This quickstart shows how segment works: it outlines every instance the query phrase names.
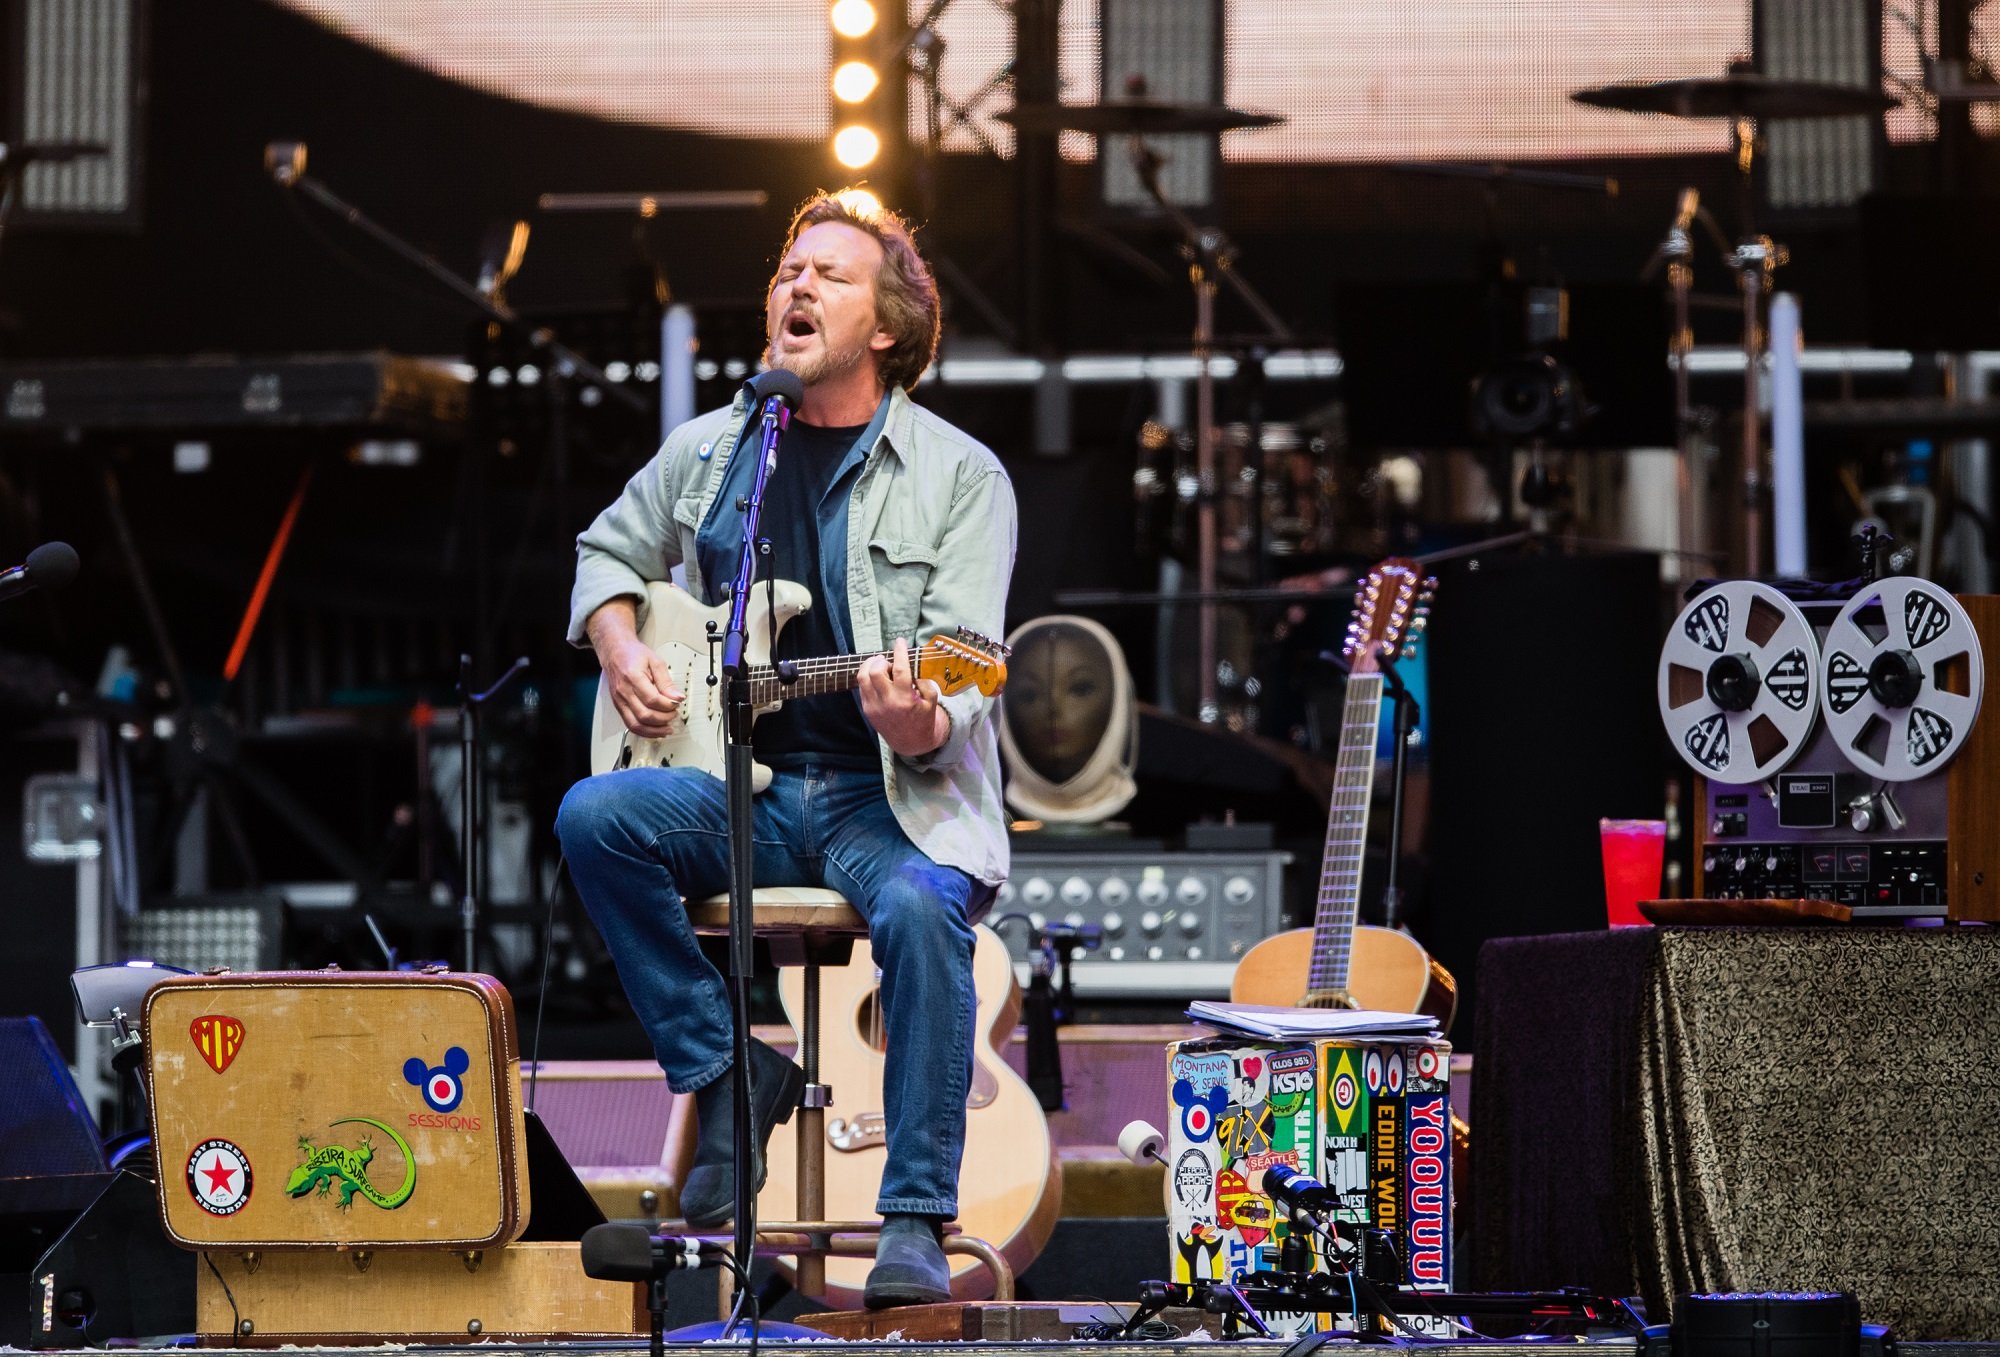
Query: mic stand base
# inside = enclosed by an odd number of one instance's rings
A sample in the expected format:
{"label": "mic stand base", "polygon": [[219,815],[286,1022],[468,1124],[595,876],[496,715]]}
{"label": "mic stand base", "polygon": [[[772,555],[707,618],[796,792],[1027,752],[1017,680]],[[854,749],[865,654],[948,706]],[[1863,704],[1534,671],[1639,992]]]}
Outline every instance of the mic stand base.
{"label": "mic stand base", "polygon": [[665,1320],[668,1302],[667,1291],[667,1273],[658,1271],[648,1283],[650,1357],[664,1357],[664,1342]]}

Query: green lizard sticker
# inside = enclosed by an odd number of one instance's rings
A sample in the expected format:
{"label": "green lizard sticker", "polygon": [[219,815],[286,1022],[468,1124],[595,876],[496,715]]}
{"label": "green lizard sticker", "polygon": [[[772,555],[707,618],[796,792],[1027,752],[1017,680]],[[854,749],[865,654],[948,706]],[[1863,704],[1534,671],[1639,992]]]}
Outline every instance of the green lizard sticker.
{"label": "green lizard sticker", "polygon": [[346,1118],[330,1124],[360,1124],[376,1128],[387,1135],[402,1153],[405,1169],[403,1183],[392,1193],[384,1194],[369,1181],[367,1171],[376,1151],[365,1136],[354,1150],[333,1144],[316,1147],[304,1137],[299,1138],[305,1161],[292,1172],[286,1191],[294,1199],[315,1191],[324,1197],[338,1184],[340,1194],[338,1207],[349,1210],[357,1193],[382,1210],[392,1210],[401,1206],[413,1193],[416,1177],[415,1159],[409,1144],[390,1126],[369,1118]]}

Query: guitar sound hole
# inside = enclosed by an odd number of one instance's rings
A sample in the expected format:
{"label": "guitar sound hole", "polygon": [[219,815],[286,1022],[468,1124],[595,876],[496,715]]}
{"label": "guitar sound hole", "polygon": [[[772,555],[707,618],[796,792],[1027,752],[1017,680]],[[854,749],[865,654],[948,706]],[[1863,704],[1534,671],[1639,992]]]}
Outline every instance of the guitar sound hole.
{"label": "guitar sound hole", "polygon": [[857,1007],[855,1018],[857,1035],[872,1051],[883,1052],[886,1048],[885,1017],[881,1004],[879,989],[872,989]]}

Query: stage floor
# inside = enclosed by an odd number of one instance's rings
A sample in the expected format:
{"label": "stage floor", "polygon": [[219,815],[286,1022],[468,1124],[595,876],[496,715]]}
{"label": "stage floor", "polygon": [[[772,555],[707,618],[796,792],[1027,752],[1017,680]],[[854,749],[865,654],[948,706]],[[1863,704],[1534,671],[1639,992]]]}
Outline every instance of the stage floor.
{"label": "stage floor", "polygon": [[[918,1351],[945,1356],[961,1351],[987,1357],[1055,1357],[1057,1348],[1102,1357],[1214,1357],[1218,1339],[1143,1341],[908,1342],[893,1340],[841,1340],[822,1337],[810,1340],[763,1339],[760,1348],[787,1347],[795,1343],[836,1344],[860,1357],[870,1354],[899,1357]],[[319,1347],[287,1346],[284,1352],[339,1357],[374,1355],[392,1346],[399,1353],[462,1357],[473,1350],[485,1357],[534,1357],[538,1354],[560,1354],[565,1357],[644,1352],[649,1345],[645,1339],[534,1344],[492,1343],[436,1346],[399,1344],[386,1336],[380,1346]],[[1319,1352],[1379,1351],[1387,1347],[1419,1348],[1438,1357],[1494,1357],[1501,1354],[1534,1354],[1578,1346],[1577,1340],[1497,1340],[1476,1342],[1364,1343],[1337,1338],[1320,1347]],[[2000,1357],[2000,1342],[1898,1342],[1897,1351],[1905,1357]],[[710,1357],[718,1351],[746,1349],[747,1341],[693,1342],[668,1340],[663,1350],[667,1357]],[[1228,1349],[1245,1357],[1283,1357],[1292,1340],[1239,1339],[1228,1342]],[[1638,1352],[1641,1344],[1631,1337],[1596,1339],[1584,1344],[1611,1352]],[[64,1357],[96,1357],[103,1349],[44,1349],[39,1351]]]}

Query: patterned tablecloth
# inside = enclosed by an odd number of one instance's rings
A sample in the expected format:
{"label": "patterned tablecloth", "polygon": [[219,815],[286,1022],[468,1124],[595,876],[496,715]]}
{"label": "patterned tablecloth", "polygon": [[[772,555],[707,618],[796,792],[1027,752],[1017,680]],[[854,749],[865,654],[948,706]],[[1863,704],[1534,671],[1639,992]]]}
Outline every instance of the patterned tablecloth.
{"label": "patterned tablecloth", "polygon": [[1868,1321],[1891,1323],[1902,1339],[1991,1339],[2000,1334],[2000,929],[1659,928],[1492,940],[1480,953],[1468,1278],[1479,1289],[1527,1289],[1574,1284],[1643,1297],[1656,1320],[1683,1292],[1831,1288],[1855,1290]]}

